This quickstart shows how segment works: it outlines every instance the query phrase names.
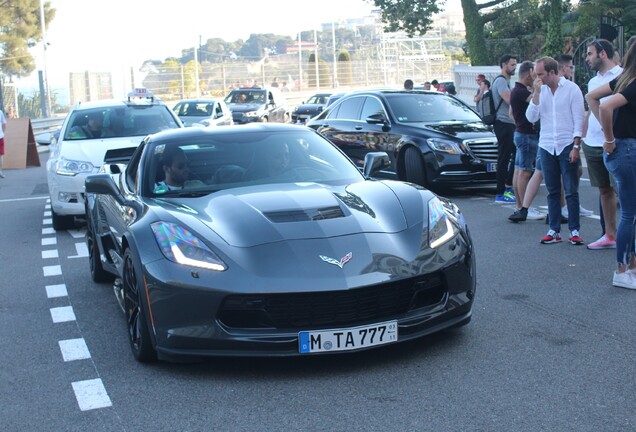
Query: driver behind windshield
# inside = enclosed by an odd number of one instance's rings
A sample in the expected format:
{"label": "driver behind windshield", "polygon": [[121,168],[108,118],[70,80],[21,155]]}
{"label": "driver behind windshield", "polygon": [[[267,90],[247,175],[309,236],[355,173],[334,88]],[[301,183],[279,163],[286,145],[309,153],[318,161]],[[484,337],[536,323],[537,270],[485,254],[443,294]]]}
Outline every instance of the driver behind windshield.
{"label": "driver behind windshield", "polygon": [[190,167],[184,152],[179,146],[169,146],[164,149],[161,159],[160,171],[154,187],[154,193],[165,193],[174,190],[181,190],[187,187],[196,187],[206,185],[199,180],[189,180],[190,174]]}

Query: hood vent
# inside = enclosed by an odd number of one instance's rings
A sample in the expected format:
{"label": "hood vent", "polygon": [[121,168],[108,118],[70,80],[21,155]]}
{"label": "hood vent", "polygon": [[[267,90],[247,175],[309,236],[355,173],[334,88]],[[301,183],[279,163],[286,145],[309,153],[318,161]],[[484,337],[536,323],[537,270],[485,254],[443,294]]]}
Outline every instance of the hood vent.
{"label": "hood vent", "polygon": [[315,221],[320,220],[338,218],[345,216],[342,210],[339,206],[316,209],[298,210],[293,210],[270,212],[265,213],[266,217],[275,223],[288,222]]}

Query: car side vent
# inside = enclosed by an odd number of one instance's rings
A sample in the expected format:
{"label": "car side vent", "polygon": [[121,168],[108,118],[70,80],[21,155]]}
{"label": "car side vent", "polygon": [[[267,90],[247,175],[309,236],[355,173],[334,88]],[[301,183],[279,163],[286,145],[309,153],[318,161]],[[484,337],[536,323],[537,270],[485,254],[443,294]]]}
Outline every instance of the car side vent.
{"label": "car side vent", "polygon": [[344,214],[342,210],[339,206],[316,209],[292,210],[265,213],[266,217],[275,223],[288,222],[312,221],[344,217]]}

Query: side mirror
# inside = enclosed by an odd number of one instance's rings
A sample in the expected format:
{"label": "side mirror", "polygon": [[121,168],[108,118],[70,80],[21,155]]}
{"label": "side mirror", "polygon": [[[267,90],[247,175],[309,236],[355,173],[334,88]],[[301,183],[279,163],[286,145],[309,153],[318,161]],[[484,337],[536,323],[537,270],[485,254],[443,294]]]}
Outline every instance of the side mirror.
{"label": "side mirror", "polygon": [[35,140],[37,144],[42,145],[50,145],[52,140],[53,135],[49,132],[44,132],[35,136]]}
{"label": "side mirror", "polygon": [[391,166],[391,162],[389,157],[386,152],[370,152],[365,155],[365,159],[363,171],[364,176],[368,178],[380,171]]}
{"label": "side mirror", "polygon": [[367,117],[366,122],[370,124],[377,124],[386,125],[388,124],[388,120],[383,113],[377,113]]}

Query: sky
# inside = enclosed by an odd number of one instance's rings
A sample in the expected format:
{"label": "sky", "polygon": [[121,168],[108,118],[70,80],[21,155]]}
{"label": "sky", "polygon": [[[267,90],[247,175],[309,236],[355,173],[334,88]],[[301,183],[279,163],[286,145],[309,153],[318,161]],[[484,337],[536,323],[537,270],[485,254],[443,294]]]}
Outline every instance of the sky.
{"label": "sky", "polygon": [[[37,83],[37,69],[46,70],[50,87],[68,86],[69,72],[98,71],[124,72],[132,67],[138,69],[144,60],[151,59],[163,60],[168,57],[180,57],[182,49],[199,45],[199,36],[203,42],[210,38],[220,38],[227,41],[247,40],[251,33],[270,33],[294,36],[300,31],[320,29],[321,24],[335,20],[368,16],[375,8],[371,2],[363,0],[240,0],[180,0],[173,2],[150,0],[50,0],[52,7],[56,9],[56,16],[47,26],[46,38],[48,42],[46,54],[41,43],[32,48],[37,64],[36,72],[23,81]],[[460,0],[446,0],[449,5],[458,5]]]}

